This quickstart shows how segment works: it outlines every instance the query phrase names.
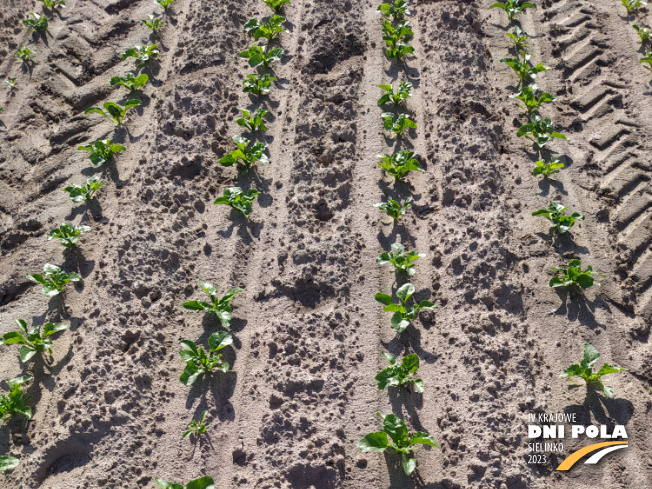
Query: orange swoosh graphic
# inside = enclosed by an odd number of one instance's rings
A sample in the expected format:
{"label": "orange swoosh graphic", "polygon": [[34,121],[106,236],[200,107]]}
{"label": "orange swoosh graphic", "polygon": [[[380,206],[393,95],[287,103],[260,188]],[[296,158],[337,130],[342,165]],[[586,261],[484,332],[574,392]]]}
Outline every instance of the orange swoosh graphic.
{"label": "orange swoosh graphic", "polygon": [[590,445],[579,450],[571,454],[560,464],[556,470],[561,471],[566,471],[570,469],[577,461],[589,453],[599,449],[605,447],[616,445],[625,445],[629,443],[626,441],[619,441],[615,442],[603,442]]}

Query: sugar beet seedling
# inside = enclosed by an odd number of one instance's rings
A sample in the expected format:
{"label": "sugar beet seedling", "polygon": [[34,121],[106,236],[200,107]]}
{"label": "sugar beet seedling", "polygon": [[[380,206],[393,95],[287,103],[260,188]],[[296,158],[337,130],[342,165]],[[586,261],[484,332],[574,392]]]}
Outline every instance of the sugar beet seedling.
{"label": "sugar beet seedling", "polygon": [[196,300],[184,302],[183,307],[192,311],[211,313],[216,315],[224,327],[230,327],[231,317],[231,302],[236,294],[243,290],[239,288],[230,288],[221,299],[218,295],[218,288],[209,283],[198,280],[199,285],[210,298],[211,303]]}
{"label": "sugar beet seedling", "polygon": [[400,302],[396,304],[392,302],[392,296],[384,293],[376,293],[375,300],[387,307],[383,308],[385,312],[394,312],[391,321],[391,327],[397,331],[397,333],[402,333],[418,315],[421,310],[434,310],[435,306],[432,302],[425,300],[411,306],[406,305],[415,292],[414,284],[406,283],[397,290],[396,294]]}
{"label": "sugar beet seedling", "polygon": [[42,285],[42,294],[48,297],[53,297],[61,293],[68,282],[77,282],[81,280],[81,276],[77,273],[73,272],[66,272],[57,266],[50,264],[45,264],[43,270],[43,274],[26,274],[26,278],[31,281]]}
{"label": "sugar beet seedling", "polygon": [[524,12],[528,8],[536,9],[536,7],[533,3],[522,0],[502,0],[496,3],[495,3],[488,7],[489,9],[498,8],[504,10],[506,13],[510,22],[514,20],[515,16],[520,14]]}
{"label": "sugar beet seedling", "polygon": [[229,363],[221,361],[222,354],[216,353],[234,342],[230,333],[224,331],[220,331],[212,334],[208,339],[209,351],[207,354],[202,346],[198,346],[193,342],[189,340],[181,340],[181,349],[179,353],[186,366],[179,380],[185,385],[188,386],[193,384],[201,374],[210,374],[216,367],[225,374],[229,368]]}
{"label": "sugar beet seedling", "polygon": [[389,387],[402,387],[409,388],[412,384],[415,390],[420,393],[424,393],[424,387],[423,380],[419,378],[413,378],[419,368],[419,358],[417,354],[410,354],[405,356],[400,363],[396,361],[396,356],[390,353],[382,352],[383,357],[388,361],[390,365],[376,375],[374,379],[377,383],[379,389],[383,390]]}
{"label": "sugar beet seedling", "polygon": [[15,323],[19,331],[11,331],[4,334],[0,339],[0,345],[18,344],[22,345],[19,351],[20,360],[25,364],[38,353],[48,351],[52,356],[52,340],[49,336],[67,329],[71,326],[61,323],[53,323],[49,322],[43,325],[42,332],[40,324],[28,332],[27,322],[22,319],[16,319]]}
{"label": "sugar beet seedling", "polygon": [[31,399],[31,395],[27,395],[22,391],[21,386],[25,383],[33,380],[33,377],[27,376],[22,376],[6,381],[10,391],[8,395],[0,394],[0,419],[7,420],[16,414],[20,414],[24,416],[28,419],[31,419],[32,415],[32,409],[25,404]]}
{"label": "sugar beet seedling", "polygon": [[401,454],[403,468],[406,475],[410,476],[416,467],[416,459],[409,456],[412,452],[418,448],[418,445],[427,445],[440,448],[440,446],[429,433],[419,431],[410,436],[406,424],[399,418],[392,414],[386,416],[376,413],[377,416],[383,420],[383,430],[379,432],[371,433],[365,436],[356,446],[363,452],[373,451],[382,453],[389,449]]}
{"label": "sugar beet seedling", "polygon": [[379,265],[390,263],[394,266],[394,270],[391,270],[391,273],[402,273],[411,278],[416,272],[416,268],[412,262],[420,258],[426,257],[426,254],[420,253],[415,251],[411,251],[406,254],[404,245],[398,242],[391,245],[391,251],[381,253],[376,259],[376,263]]}
{"label": "sugar beet seedling", "polygon": [[592,385],[596,385],[602,389],[606,398],[613,398],[613,388],[604,384],[601,378],[602,376],[614,373],[619,373],[627,369],[618,367],[605,363],[603,365],[598,372],[594,373],[593,368],[601,354],[591,344],[585,343],[582,345],[583,351],[583,358],[580,364],[574,364],[567,368],[560,376],[560,378],[578,377],[584,380],[587,386]]}

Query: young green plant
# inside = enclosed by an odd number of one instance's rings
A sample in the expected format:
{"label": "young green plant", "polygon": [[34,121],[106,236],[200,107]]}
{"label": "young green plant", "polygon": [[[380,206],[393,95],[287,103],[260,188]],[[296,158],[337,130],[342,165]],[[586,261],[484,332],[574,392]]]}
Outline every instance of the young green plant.
{"label": "young green plant", "polygon": [[105,102],[103,105],[107,112],[98,107],[92,107],[85,110],[85,114],[97,113],[113,121],[117,126],[121,126],[128,111],[131,109],[142,105],[141,101],[136,99],[126,100],[126,103],[122,106],[113,102]]}
{"label": "young green plant", "polygon": [[277,14],[280,13],[284,5],[290,3],[290,0],[262,0],[272,11],[273,12]]}
{"label": "young green plant", "polygon": [[389,387],[403,387],[408,388],[411,384],[418,393],[424,393],[424,387],[423,380],[419,378],[413,378],[419,368],[419,358],[417,354],[410,354],[405,356],[399,364],[396,360],[396,356],[390,353],[382,352],[383,357],[388,361],[390,365],[376,375],[374,379],[377,383],[379,389],[383,390]]}
{"label": "young green plant", "polygon": [[3,83],[12,93],[17,87],[17,79],[16,77],[12,77],[7,79],[3,81]]}
{"label": "young green plant", "polygon": [[67,329],[71,326],[61,323],[53,323],[49,322],[43,325],[42,333],[40,324],[28,332],[27,323],[24,319],[16,319],[15,323],[19,331],[11,331],[4,334],[0,339],[0,345],[18,344],[22,345],[19,351],[20,360],[25,363],[31,359],[38,353],[48,351],[52,356],[52,340],[49,336]]}
{"label": "young green plant", "polygon": [[401,20],[394,25],[393,23],[387,20],[381,20],[383,36],[383,40],[389,48],[394,47],[401,42],[406,43],[413,39],[414,33],[411,28],[408,20]]}
{"label": "young green plant", "polygon": [[254,18],[250,19],[244,26],[245,31],[254,37],[256,41],[264,37],[270,43],[279,37],[280,34],[288,31],[283,25],[286,20],[283,16],[274,15],[265,21]]}
{"label": "young green plant", "polygon": [[242,113],[242,117],[236,120],[237,124],[248,129],[253,132],[259,130],[263,132],[267,132],[267,128],[263,119],[265,115],[269,113],[269,111],[262,108],[258,108],[254,114],[245,109],[239,108],[237,109]]}
{"label": "young green plant", "polygon": [[551,69],[541,63],[539,63],[533,67],[530,61],[532,54],[527,54],[523,51],[519,51],[524,59],[517,58],[504,58],[499,61],[505,64],[512,68],[516,74],[521,84],[525,85],[528,80],[534,80],[538,73],[549,70]]}
{"label": "young green plant", "polygon": [[555,181],[556,180],[550,176],[554,174],[560,173],[560,171],[565,165],[559,161],[558,157],[552,157],[550,162],[540,161],[536,161],[535,164],[536,165],[532,173],[535,176],[541,175],[546,179]]}
{"label": "young green plant", "polygon": [[408,82],[401,82],[395,94],[392,85],[376,85],[386,92],[378,101],[378,105],[381,106],[385,104],[392,104],[396,106],[403,104],[405,100],[411,96],[411,91],[413,87],[412,83]]}
{"label": "young green plant", "polygon": [[606,275],[594,272],[592,266],[589,265],[586,270],[582,270],[581,260],[575,259],[569,262],[568,266],[564,267],[552,267],[556,275],[552,277],[549,283],[550,287],[556,288],[559,287],[567,287],[572,294],[581,294],[582,290],[589,288],[594,285],[601,285],[592,277],[595,275],[606,277]]}
{"label": "young green plant", "polygon": [[[189,482],[185,487],[185,489],[215,489],[214,481],[212,477],[206,476]],[[184,489],[184,488],[183,484],[175,483],[160,479],[154,478],[155,482],[160,489]]]}
{"label": "young green plant", "polygon": [[73,203],[78,203],[91,200],[99,189],[107,183],[105,182],[99,182],[99,177],[96,176],[88,178],[83,185],[70,184],[62,190],[70,195],[69,196]]}
{"label": "young green plant", "polygon": [[86,151],[90,152],[89,157],[93,165],[98,166],[110,161],[116,153],[125,151],[126,149],[123,145],[113,144],[111,139],[99,140],[90,145],[84,146],[83,145],[78,147],[78,151]]}
{"label": "young green plant", "polygon": [[254,164],[258,162],[265,164],[269,163],[269,158],[263,153],[267,148],[267,144],[262,142],[258,142],[252,145],[250,140],[236,134],[232,139],[237,147],[237,149],[223,156],[218,162],[224,166],[229,167],[235,164],[239,167],[243,174],[247,174]]}
{"label": "young green plant", "polygon": [[26,394],[22,391],[21,386],[25,383],[33,380],[33,377],[27,376],[22,376],[6,381],[10,391],[8,395],[0,394],[0,419],[6,420],[17,414],[24,415],[27,419],[31,419],[32,415],[32,410],[27,404],[32,396]]}
{"label": "young green plant", "polygon": [[20,63],[27,64],[33,59],[34,53],[30,48],[26,47],[22,48],[17,48],[16,53],[16,58],[22,62]]}
{"label": "young green plant", "polygon": [[247,220],[252,210],[252,203],[256,201],[256,196],[260,194],[260,192],[254,189],[250,189],[245,195],[241,187],[231,187],[224,190],[223,196],[217,198],[214,202],[214,204],[223,204],[227,205],[240,212]]}
{"label": "young green plant", "polygon": [[221,361],[222,354],[217,352],[233,343],[232,335],[227,332],[221,331],[212,334],[208,339],[209,351],[207,354],[202,346],[197,347],[195,343],[189,340],[181,340],[181,349],[179,352],[181,357],[186,364],[186,366],[179,380],[185,385],[190,387],[197,379],[199,375],[212,373],[213,369],[217,367],[221,372],[226,373],[229,368],[229,363]]}
{"label": "young green plant", "polygon": [[526,112],[529,118],[534,113],[539,111],[542,107],[544,103],[550,103],[556,101],[555,97],[549,93],[543,91],[537,96],[538,89],[537,85],[524,86],[518,94],[510,96],[510,98],[514,98],[520,100],[523,104],[517,103],[517,106]]}
{"label": "young green plant", "polygon": [[395,27],[390,21],[383,20],[382,23],[383,27],[382,29],[384,34],[383,39],[386,44],[386,48],[385,52],[387,57],[391,59],[395,59],[400,62],[408,54],[414,54],[414,48],[408,45],[409,40],[411,40],[413,36],[413,32],[409,26],[409,22],[405,20],[398,22]]}
{"label": "young green plant", "polygon": [[42,294],[48,297],[53,297],[61,293],[68,282],[77,282],[81,280],[81,276],[74,272],[67,272],[63,271],[57,266],[50,264],[46,264],[43,270],[43,274],[26,274],[26,278],[31,281],[42,285]]}
{"label": "young green plant", "polygon": [[645,44],[650,38],[650,30],[644,27],[640,27],[634,23],[633,28],[635,29],[641,40],[640,44]]}
{"label": "young green plant", "polygon": [[37,33],[43,33],[47,30],[49,26],[47,17],[39,15],[38,13],[30,12],[27,18],[23,19],[23,24]]}
{"label": "young green plant", "polygon": [[133,73],[127,73],[125,77],[115,76],[111,78],[110,83],[111,86],[120,85],[127,89],[130,94],[145,86],[149,79],[148,75],[143,73],[136,77]]}
{"label": "young green plant", "polygon": [[122,53],[121,57],[124,61],[129,58],[135,58],[135,62],[136,66],[139,66],[148,63],[151,59],[159,54],[158,48],[158,44],[154,44],[150,45],[136,45],[132,48],[127,49],[126,51]]}
{"label": "young green plant", "polygon": [[282,59],[284,55],[284,50],[280,48],[269,49],[268,46],[259,46],[255,45],[246,50],[241,52],[239,56],[248,60],[249,65],[254,68],[261,65],[267,69],[273,63]]}
{"label": "young green plant", "polygon": [[374,207],[384,210],[389,217],[392,217],[395,223],[399,221],[400,217],[406,213],[407,209],[411,207],[413,198],[408,196],[405,200],[403,205],[398,201],[388,198],[387,202],[374,204]]}
{"label": "young green plant", "polygon": [[514,20],[515,16],[520,14],[524,12],[528,8],[536,9],[536,7],[533,3],[521,0],[502,0],[502,1],[495,3],[488,7],[490,9],[499,8],[505,11],[507,15],[510,22]]}
{"label": "young green plant", "polygon": [[426,445],[440,448],[440,446],[429,433],[419,431],[410,436],[406,424],[399,418],[393,414],[384,416],[379,413],[375,414],[383,420],[383,430],[379,432],[371,433],[365,436],[356,446],[363,452],[373,451],[382,453],[390,449],[397,453],[401,454],[403,468],[406,475],[410,476],[416,467],[416,459],[411,456],[412,452],[417,449],[419,445]]}
{"label": "young green plant", "polygon": [[7,455],[2,455],[0,458],[0,473],[14,468],[18,466],[20,462],[20,459]]}
{"label": "young green plant", "polygon": [[48,9],[53,10],[57,8],[66,8],[65,1],[66,0],[38,0],[43,3],[43,7]]}
{"label": "young green plant", "polygon": [[519,26],[515,26],[512,32],[507,32],[506,34],[513,43],[516,49],[520,50],[528,45],[530,38]]}
{"label": "young green plant", "polygon": [[652,50],[646,49],[646,55],[640,61],[640,63],[647,63],[650,65],[648,66],[644,66],[644,68],[650,71],[652,71]]}
{"label": "young green plant", "polygon": [[148,14],[146,19],[142,19],[141,22],[145,25],[151,30],[154,35],[158,34],[159,30],[167,24],[159,18],[152,14]]}
{"label": "young green plant", "polygon": [[187,430],[183,433],[182,438],[185,438],[192,434],[193,434],[198,438],[206,432],[207,426],[204,422],[208,413],[207,409],[200,414],[199,420],[192,420],[189,424]]}
{"label": "young green plant", "polygon": [[243,93],[251,93],[258,96],[268,95],[272,86],[272,82],[276,81],[278,78],[271,77],[267,74],[249,74],[243,81]]}
{"label": "young green plant", "polygon": [[385,17],[391,17],[392,21],[397,21],[403,19],[406,15],[410,15],[411,13],[407,6],[408,3],[407,0],[395,0],[390,3],[383,3],[378,7],[378,11]]}
{"label": "young green plant", "polygon": [[164,12],[167,12],[171,5],[171,4],[175,2],[175,0],[155,0],[156,2],[157,3],[163,8]]}
{"label": "young green plant", "polygon": [[375,294],[375,300],[387,307],[383,308],[385,312],[394,312],[391,321],[391,327],[397,331],[397,333],[402,333],[418,315],[421,310],[434,310],[435,306],[432,302],[424,300],[417,304],[410,306],[406,305],[415,292],[414,284],[407,283],[398,289],[396,293],[399,300],[398,304],[392,303],[392,296],[387,294],[379,293]]}
{"label": "young green plant", "polygon": [[91,231],[91,227],[84,225],[74,225],[63,223],[58,227],[51,230],[47,237],[48,241],[56,238],[65,248],[70,248],[77,244],[82,238],[82,233]]}
{"label": "young green plant", "polygon": [[552,234],[555,236],[568,232],[575,222],[584,220],[585,216],[581,215],[577,212],[574,212],[569,216],[564,215],[567,208],[561,204],[552,201],[547,209],[540,209],[532,213],[532,216],[542,216],[549,220],[552,224]]}
{"label": "young green plant", "polygon": [[381,160],[377,164],[385,170],[386,174],[392,177],[397,181],[404,181],[407,174],[411,171],[425,172],[416,158],[416,153],[411,151],[405,151],[401,150],[391,155],[383,154],[375,156]]}
{"label": "young green plant", "polygon": [[198,280],[199,285],[209,296],[211,303],[196,300],[184,302],[183,307],[192,311],[211,313],[216,315],[224,327],[230,327],[231,319],[231,301],[236,294],[243,290],[239,288],[230,288],[221,299],[218,295],[219,291],[216,287],[209,283]]}
{"label": "young green plant", "polygon": [[646,2],[638,0],[621,0],[622,5],[626,8],[627,14],[629,16],[635,15],[639,7],[646,6],[647,4]]}
{"label": "young green plant", "polygon": [[553,130],[553,125],[550,119],[546,118],[542,118],[539,114],[533,113],[530,118],[530,122],[521,126],[517,132],[517,137],[524,137],[534,143],[541,150],[551,139],[556,138],[566,140],[566,136]]}
{"label": "young green plant", "polygon": [[426,254],[420,253],[416,251],[411,251],[405,254],[405,248],[403,244],[399,243],[395,243],[391,245],[391,251],[382,253],[377,257],[376,262],[379,265],[390,263],[394,266],[394,270],[391,270],[391,273],[403,273],[408,277],[412,277],[416,273],[416,269],[413,263],[417,259],[426,257]]}
{"label": "young green plant", "polygon": [[380,115],[384,122],[384,129],[398,137],[401,136],[404,131],[408,129],[416,129],[417,125],[415,121],[411,120],[407,114],[402,113],[397,116],[394,113],[386,112]]}
{"label": "young green plant", "polygon": [[560,378],[578,377],[584,380],[587,386],[594,385],[602,389],[606,398],[613,398],[613,387],[604,384],[601,378],[605,375],[624,371],[627,369],[614,366],[607,363],[604,363],[598,372],[594,373],[593,368],[599,359],[600,355],[596,348],[585,342],[582,346],[583,350],[583,358],[579,364],[574,364],[567,368],[560,376]]}

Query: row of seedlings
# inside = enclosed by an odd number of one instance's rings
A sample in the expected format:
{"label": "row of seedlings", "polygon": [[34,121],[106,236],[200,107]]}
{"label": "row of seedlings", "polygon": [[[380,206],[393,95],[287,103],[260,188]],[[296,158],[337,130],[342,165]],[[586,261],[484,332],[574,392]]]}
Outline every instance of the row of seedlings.
{"label": "row of seedlings", "polygon": [[[0,339],[0,344],[14,344],[21,345],[19,352],[20,361],[25,365],[38,354],[47,352],[52,355],[52,335],[68,329],[71,325],[50,322],[29,329],[26,321],[22,319],[15,319],[17,330],[5,333]],[[41,291],[47,298],[52,298],[62,293],[69,282],[78,282],[82,279],[78,273],[65,271],[55,265],[49,263],[44,265],[42,273],[25,274],[27,279],[42,286]],[[34,379],[27,374],[7,381],[10,391],[9,396],[0,395],[0,418],[6,419],[16,414],[21,414],[30,419],[33,412],[27,403],[31,397],[24,394],[19,386]],[[96,141],[92,144],[78,147],[79,151],[89,152],[89,158],[93,166],[101,166],[112,160],[115,154],[127,150],[123,145],[115,144],[110,139]],[[83,233],[91,231],[90,226],[62,223],[47,234],[47,240],[58,240],[65,251],[74,247],[81,241]],[[93,107],[85,110],[85,114],[97,113],[113,121],[118,128],[122,125],[129,110],[142,105],[139,99],[129,99],[125,103],[105,102],[103,108]],[[69,184],[62,190],[68,194],[73,203],[87,203],[93,199],[96,192],[107,182],[100,182],[99,177],[95,176],[88,179],[81,185]],[[123,60],[135,57],[137,68],[141,68],[149,62],[151,58],[159,54],[156,44],[149,46],[136,46],[125,51],[121,56]],[[121,85],[128,90],[130,94],[144,87],[149,77],[145,74],[136,75],[130,72],[124,77],[112,77],[110,86]],[[31,12],[22,22],[37,34],[44,35],[50,25],[47,16]],[[35,53],[27,47],[17,49],[16,56],[27,69]],[[65,0],[40,0],[43,4],[44,10],[52,15],[56,8],[66,8]],[[19,459],[8,455],[0,456],[0,471],[11,469],[19,465]],[[15,77],[4,82],[13,91],[17,85]],[[149,27],[155,16],[150,14],[149,20],[142,20]],[[166,8],[165,4],[175,0],[155,0]],[[164,24],[159,21],[152,24],[159,27]],[[158,28],[152,30],[157,33]]]}
{"label": "row of seedlings", "polygon": [[[52,335],[68,329],[71,325],[49,322],[29,329],[27,321],[19,318],[13,321],[18,330],[6,332],[0,339],[0,344],[7,345],[15,344],[20,345],[19,354],[20,361],[26,366],[36,355],[46,352],[52,354]],[[23,415],[28,421],[32,416],[32,410],[28,403],[32,396],[22,391],[22,385],[33,380],[32,376],[24,374],[6,382],[9,389],[9,395],[0,394],[0,419],[7,420],[18,414]],[[51,298],[61,293],[68,282],[82,279],[77,273],[66,273],[55,265],[45,264],[44,274],[27,274],[28,279],[42,284],[42,293]],[[34,33],[36,37],[45,35],[49,26],[48,11],[52,19],[56,8],[65,8],[65,0],[40,0],[43,4],[44,14],[32,12],[21,22]],[[15,55],[24,71],[28,71],[34,67],[33,59],[35,52],[28,47],[17,47]],[[75,239],[64,235],[69,229],[63,225],[49,232],[48,240],[56,238],[65,246],[71,246]],[[0,472],[12,469],[19,465],[20,459],[9,455],[1,455],[0,460]],[[12,95],[18,86],[18,77],[12,77],[2,81]],[[84,226],[82,232],[91,229]],[[0,113],[5,110],[0,104]]]}
{"label": "row of seedlings", "polygon": [[[650,66],[644,66],[644,68],[652,72],[652,57],[651,40],[650,36],[651,34],[650,29],[633,23],[633,28],[637,33],[640,39],[641,49],[644,50],[645,56],[638,62],[642,63],[646,63]],[[628,17],[635,17],[638,13],[638,8],[646,6],[646,2],[638,0],[621,0],[622,4],[626,8]]]}
{"label": "row of seedlings", "polygon": [[[396,90],[392,84],[376,86],[385,92],[378,101],[378,105],[389,109],[381,115],[385,130],[397,139],[393,154],[380,154],[378,164],[387,176],[392,177],[395,183],[403,182],[410,171],[423,172],[416,153],[399,149],[409,131],[418,127],[405,107],[414,86],[406,79],[399,84]],[[403,469],[407,476],[411,476],[417,466],[412,452],[421,445],[440,447],[429,433],[418,431],[410,435],[406,423],[395,414],[383,415],[378,412],[377,416],[382,419],[382,431],[371,433],[365,436],[356,446],[363,452],[384,452],[389,449],[401,455]],[[381,23],[386,57],[402,64],[407,54],[414,54],[414,48],[408,44],[415,36],[405,16],[411,13],[405,0],[396,0],[391,3],[384,3],[377,9],[382,15]],[[408,282],[400,286],[396,292],[398,302],[394,304],[392,295],[378,292],[374,298],[384,306],[384,311],[393,313],[390,323],[397,335],[404,332],[421,311],[433,310],[435,306],[432,302],[424,300],[418,303],[412,303],[411,298],[415,292],[415,286]],[[414,387],[415,392],[424,393],[423,380],[415,377],[419,368],[419,356],[415,353],[406,355],[399,361],[393,353],[381,352],[389,365],[374,377],[379,389],[383,390],[389,387]],[[391,246],[391,250],[380,254],[376,261],[379,266],[390,263],[395,267],[391,272],[409,278],[417,272],[413,261],[426,256],[416,251],[406,252],[404,245],[397,242]],[[395,225],[411,206],[413,197],[407,196],[403,203],[390,198],[373,206],[385,211]]]}
{"label": "row of seedlings", "polygon": [[[537,74],[551,69],[540,63],[533,66],[530,60],[532,55],[523,50],[531,38],[516,24],[512,31],[506,32],[520,56],[499,60],[512,68],[518,77],[520,91],[510,97],[518,100],[517,105],[523,111],[522,116],[528,120],[517,130],[517,136],[529,139],[542,160],[536,162],[532,174],[548,180],[554,180],[553,175],[560,173],[564,166],[557,157],[552,156],[546,146],[552,139],[568,139],[562,133],[554,131],[552,120],[543,117],[540,113],[545,104],[556,102],[556,98],[551,94],[540,90],[534,82]],[[602,382],[601,377],[611,373],[621,372],[626,369],[606,364],[594,374],[593,368],[601,354],[590,344],[586,343],[582,345],[584,355],[582,361],[567,368],[559,377],[578,377],[583,379],[587,385],[595,385],[602,389],[607,398],[613,397],[613,389]],[[548,281],[552,288],[565,287],[572,296],[580,296],[583,290],[600,283],[595,281],[594,275],[605,276],[594,271],[590,265],[583,271],[580,259],[572,259],[567,266],[552,267],[556,274]],[[548,207],[532,212],[532,216],[540,216],[549,220],[552,225],[550,231],[553,242],[561,235],[568,233],[577,221],[583,221],[586,217],[577,212],[565,215],[567,209],[563,204],[552,201]],[[537,8],[533,3],[516,0],[504,0],[488,7],[499,8],[506,12],[510,23],[514,23],[516,15],[523,13],[527,8]]]}
{"label": "row of seedlings", "polygon": [[[284,4],[288,4],[290,0],[261,0],[271,8],[273,15],[261,19],[253,18],[244,24],[244,30],[256,40],[266,39],[266,44],[254,45],[239,54],[241,58],[247,59],[250,67],[259,69],[256,73],[247,75],[243,81],[243,92],[259,98],[268,95],[276,78],[269,74],[271,65],[284,57],[284,50],[273,45],[279,41],[280,34],[288,30],[283,26],[287,19],[280,15]],[[243,175],[256,171],[255,163],[269,163],[269,158],[265,153],[268,145],[262,141],[253,143],[255,136],[260,136],[268,130],[264,118],[271,111],[259,106],[256,110],[240,108],[241,117],[235,120],[236,124],[248,130],[248,135],[234,135],[232,139],[237,149],[220,158],[219,163],[226,167],[236,166]],[[228,331],[219,331],[211,334],[208,339],[209,350],[205,351],[203,347],[190,340],[181,340],[180,356],[186,365],[179,380],[186,386],[192,385],[200,375],[209,375],[215,370],[227,373],[231,366],[223,360],[221,350],[233,344],[233,337]],[[243,289],[231,288],[221,298],[217,287],[207,282],[197,281],[209,298],[210,302],[195,300],[184,302],[183,307],[192,311],[215,314],[224,328],[231,328],[231,300]],[[223,195],[215,199],[214,204],[228,205],[242,214],[246,220],[252,211],[252,206],[260,192],[253,187],[245,191],[240,187],[230,187],[223,190]],[[182,437],[192,436],[197,438],[206,433],[207,428],[206,419],[209,411],[204,410],[197,420],[192,419]],[[212,489],[215,485],[213,479],[207,476],[188,482],[186,489]],[[156,478],[155,482],[162,489],[183,489],[183,485]]]}

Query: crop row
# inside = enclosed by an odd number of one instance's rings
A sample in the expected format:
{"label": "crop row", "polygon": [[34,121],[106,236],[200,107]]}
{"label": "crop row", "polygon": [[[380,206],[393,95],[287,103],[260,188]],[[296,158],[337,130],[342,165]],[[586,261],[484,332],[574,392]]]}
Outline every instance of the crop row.
{"label": "crop row", "polygon": [[[518,77],[520,91],[510,97],[522,101],[516,105],[523,111],[522,116],[530,120],[518,129],[517,136],[527,138],[534,143],[533,148],[543,159],[536,162],[532,174],[550,180],[554,180],[553,175],[559,174],[565,165],[556,157],[552,156],[545,145],[554,138],[566,140],[566,136],[553,130],[553,125],[549,118],[543,118],[540,114],[543,104],[555,102],[556,98],[549,93],[540,90],[534,82],[537,74],[551,69],[540,63],[533,66],[530,62],[531,56],[521,49],[527,46],[530,38],[517,24],[511,32],[507,32],[508,38],[512,41],[514,49],[520,52],[521,57],[507,58],[499,60],[512,68]],[[613,397],[613,389],[602,382],[602,376],[626,370],[606,363],[596,373],[592,372],[600,354],[591,344],[585,343],[581,346],[583,350],[583,360],[578,364],[573,364],[561,373],[560,378],[575,377],[583,379],[587,385],[595,385],[602,389],[606,398]],[[594,275],[607,276],[594,271],[590,265],[583,271],[580,259],[573,259],[567,266],[553,267],[555,274],[549,281],[550,287],[566,287],[572,296],[580,295],[583,290],[600,283],[595,282]],[[586,217],[577,212],[565,216],[566,207],[559,203],[552,201],[548,207],[534,211],[531,215],[545,217],[552,225],[550,230],[553,240],[568,232],[577,221],[583,221]],[[512,24],[516,16],[522,13],[528,8],[537,8],[533,3],[520,0],[503,0],[493,4],[489,8],[499,8],[505,11]],[[621,0],[625,4],[634,0]]]}

